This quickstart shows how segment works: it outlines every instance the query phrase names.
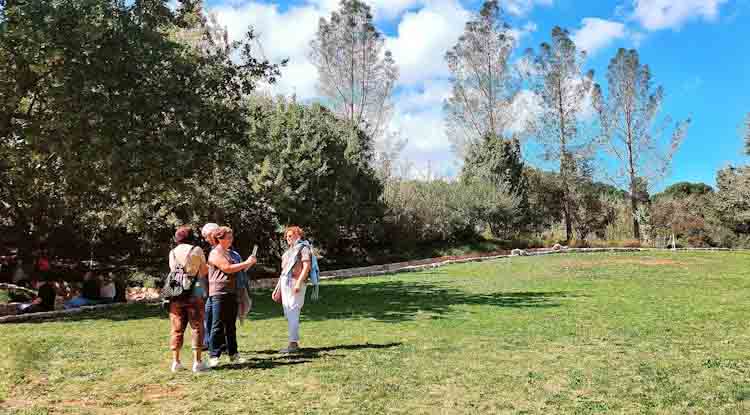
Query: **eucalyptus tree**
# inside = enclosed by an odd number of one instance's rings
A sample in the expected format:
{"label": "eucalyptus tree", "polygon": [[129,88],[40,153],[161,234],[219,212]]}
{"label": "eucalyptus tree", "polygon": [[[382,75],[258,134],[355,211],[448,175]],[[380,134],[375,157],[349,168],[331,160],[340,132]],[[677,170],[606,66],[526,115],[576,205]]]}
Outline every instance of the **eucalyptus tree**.
{"label": "eucalyptus tree", "polygon": [[336,115],[363,130],[372,139],[376,139],[382,135],[392,114],[391,98],[399,75],[398,69],[390,51],[384,49],[385,37],[374,25],[370,7],[360,0],[342,0],[339,9],[332,12],[329,18],[320,18],[317,34],[310,44],[310,58],[319,75],[317,87],[324,99],[326,106]]}
{"label": "eucalyptus tree", "polygon": [[551,42],[541,44],[538,52],[528,51],[526,58],[529,78],[539,105],[539,111],[532,120],[534,135],[544,149],[544,158],[548,160],[556,160],[559,164],[562,198],[561,203],[566,232],[566,239],[571,240],[576,206],[573,195],[577,192],[573,189],[580,178],[577,172],[584,171],[578,168],[578,164],[590,156],[594,148],[595,137],[581,132],[581,126],[585,105],[594,87],[593,71],[584,72],[585,52],[578,51],[567,30],[555,26],[552,31]]}
{"label": "eucalyptus tree", "polygon": [[495,0],[489,0],[484,3],[479,13],[466,23],[464,32],[453,47],[446,53],[445,58],[451,74],[452,92],[444,104],[447,131],[455,150],[462,155],[467,151],[469,145],[480,142],[483,137],[493,136],[504,137],[507,131],[515,121],[514,101],[521,89],[522,82],[510,61],[515,45],[515,40],[509,25],[503,21],[499,3]]}
{"label": "eucalyptus tree", "polygon": [[661,86],[654,88],[650,66],[641,63],[636,50],[619,49],[615,57],[610,61],[607,74],[608,94],[604,95],[599,87],[594,87],[593,100],[594,106],[598,114],[602,132],[603,143],[619,164],[617,174],[629,191],[630,205],[633,215],[633,238],[640,238],[639,224],[634,212],[638,211],[639,195],[639,183],[653,184],[666,174],[670,167],[672,158],[686,135],[690,119],[676,122],[668,139],[665,139],[665,133],[672,123],[670,116],[657,123],[657,116],[663,104],[664,90]]}

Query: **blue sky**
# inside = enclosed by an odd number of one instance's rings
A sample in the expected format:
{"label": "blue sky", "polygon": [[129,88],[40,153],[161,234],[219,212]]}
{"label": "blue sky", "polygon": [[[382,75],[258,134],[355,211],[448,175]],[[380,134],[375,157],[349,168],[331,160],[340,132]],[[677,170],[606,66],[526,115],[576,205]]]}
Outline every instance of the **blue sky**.
{"label": "blue sky", "polygon": [[[699,181],[714,185],[716,170],[727,165],[748,163],[743,153],[740,132],[744,114],[750,112],[750,56],[746,42],[750,39],[750,0],[502,0],[504,9],[519,38],[518,53],[548,39],[552,28],[557,25],[568,29],[579,46],[589,51],[586,68],[595,70],[597,82],[605,85],[606,66],[619,47],[636,48],[643,62],[651,67],[655,83],[665,88],[666,98],[661,116],[670,115],[677,120],[689,117],[693,120],[687,137],[674,160],[672,172],[657,188],[679,181]],[[479,0],[366,0],[373,7],[377,26],[387,37],[386,46],[392,50],[401,70],[401,80],[394,100],[396,111],[392,123],[409,141],[403,156],[411,162],[410,175],[424,175],[427,168],[437,175],[454,175],[459,167],[444,130],[441,102],[449,92],[448,72],[442,57],[462,32],[464,23],[482,5]],[[316,100],[315,80],[317,74],[307,59],[307,47],[315,32],[319,17],[329,15],[339,0],[208,0],[208,12],[215,12],[232,37],[238,37],[249,24],[259,31],[265,55],[272,59],[290,57],[290,63],[274,93],[292,94],[306,100]],[[528,143],[526,156],[530,163],[544,166],[533,154],[534,143]]]}

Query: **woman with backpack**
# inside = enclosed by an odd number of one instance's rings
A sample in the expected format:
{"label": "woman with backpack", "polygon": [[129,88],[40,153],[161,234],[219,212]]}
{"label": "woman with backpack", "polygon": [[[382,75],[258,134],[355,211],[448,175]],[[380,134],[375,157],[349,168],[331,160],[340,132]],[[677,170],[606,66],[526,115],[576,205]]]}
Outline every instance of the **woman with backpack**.
{"label": "woman with backpack", "polygon": [[312,251],[309,244],[302,240],[305,234],[299,226],[288,226],[283,233],[289,247],[282,256],[281,273],[279,281],[273,294],[274,300],[282,303],[285,317],[288,323],[288,346],[280,350],[280,353],[293,353],[299,350],[299,322],[301,310],[304,304],[307,279],[311,269]]}
{"label": "woman with backpack", "polygon": [[236,273],[247,270],[257,262],[255,257],[251,256],[245,261],[233,263],[231,259],[230,250],[233,240],[233,232],[230,227],[222,226],[213,231],[211,237],[216,240],[217,244],[212,250],[209,256],[209,294],[212,305],[212,323],[209,349],[210,353],[209,366],[213,367],[217,366],[223,350],[220,346],[223,340],[226,345],[226,350],[232,363],[242,363],[243,361],[239,355],[236,336],[236,321],[238,313],[237,288],[237,282]]}
{"label": "woman with backpack", "polygon": [[169,303],[169,314],[171,331],[170,342],[170,347],[173,357],[171,368],[173,373],[183,369],[180,359],[180,351],[183,345],[184,333],[188,324],[192,327],[193,372],[205,371],[207,367],[202,360],[203,324],[204,305],[203,292],[205,288],[197,281],[207,275],[208,269],[203,251],[200,247],[191,227],[187,226],[182,226],[176,229],[174,240],[177,245],[169,254],[169,265],[171,273],[177,271],[178,267],[182,269],[186,275],[194,277],[192,287],[179,296],[170,298]]}

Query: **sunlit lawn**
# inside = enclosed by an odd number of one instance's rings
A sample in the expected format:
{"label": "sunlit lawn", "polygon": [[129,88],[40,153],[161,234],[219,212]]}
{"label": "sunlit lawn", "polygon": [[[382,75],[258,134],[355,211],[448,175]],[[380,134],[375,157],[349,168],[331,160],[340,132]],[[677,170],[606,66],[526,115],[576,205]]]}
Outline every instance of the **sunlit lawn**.
{"label": "sunlit lawn", "polygon": [[[525,257],[446,267],[418,273],[324,282],[319,303],[307,303],[302,317],[303,354],[287,358],[274,352],[285,344],[286,326],[280,307],[271,302],[268,291],[255,293],[255,308],[249,321],[239,329],[240,350],[249,362],[234,367],[226,363],[207,374],[169,373],[168,321],[157,307],[139,305],[57,321],[29,324],[0,325],[2,344],[0,348],[0,413],[181,413],[336,414],[363,413],[446,414],[652,413],[657,414],[750,413],[750,253],[637,253]],[[190,364],[188,345],[184,364]]]}

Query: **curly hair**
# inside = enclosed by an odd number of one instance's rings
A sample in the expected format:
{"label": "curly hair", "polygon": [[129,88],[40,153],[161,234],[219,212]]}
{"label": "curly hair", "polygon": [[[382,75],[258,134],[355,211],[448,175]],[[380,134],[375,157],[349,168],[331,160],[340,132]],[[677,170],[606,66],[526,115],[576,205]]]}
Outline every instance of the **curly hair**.
{"label": "curly hair", "polygon": [[285,229],[283,234],[285,238],[290,231],[293,234],[297,235],[300,239],[304,238],[305,234],[301,227],[294,225],[287,225]]}
{"label": "curly hair", "polygon": [[220,226],[211,232],[211,237],[218,241],[219,240],[224,239],[228,236],[233,234],[233,233],[232,229],[226,226]]}

